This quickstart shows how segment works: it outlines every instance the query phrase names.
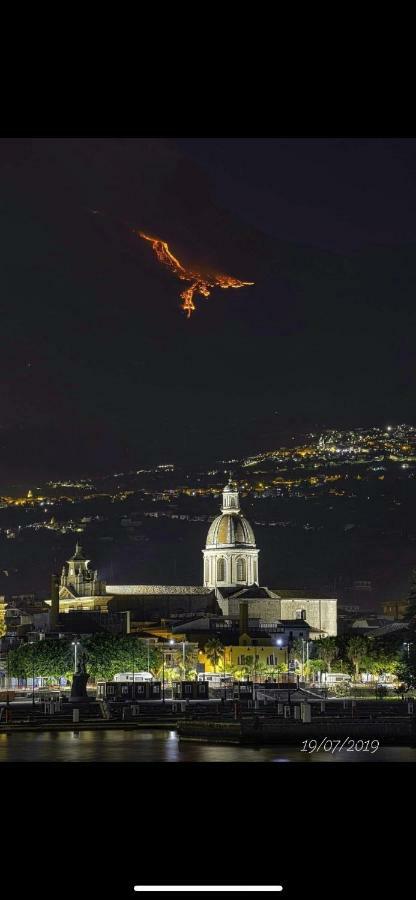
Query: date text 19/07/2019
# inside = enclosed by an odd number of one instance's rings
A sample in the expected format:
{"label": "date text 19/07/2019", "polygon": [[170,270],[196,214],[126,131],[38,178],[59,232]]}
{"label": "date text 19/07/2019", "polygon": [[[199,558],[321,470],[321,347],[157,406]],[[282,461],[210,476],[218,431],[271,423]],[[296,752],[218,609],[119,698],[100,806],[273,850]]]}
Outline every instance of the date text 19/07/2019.
{"label": "date text 19/07/2019", "polygon": [[322,751],[332,753],[344,751],[347,752],[368,752],[373,755],[379,748],[379,741],[375,739],[373,740],[354,740],[348,737],[343,740],[332,740],[325,737],[318,743],[316,739],[307,740],[302,742],[302,752],[312,753]]}

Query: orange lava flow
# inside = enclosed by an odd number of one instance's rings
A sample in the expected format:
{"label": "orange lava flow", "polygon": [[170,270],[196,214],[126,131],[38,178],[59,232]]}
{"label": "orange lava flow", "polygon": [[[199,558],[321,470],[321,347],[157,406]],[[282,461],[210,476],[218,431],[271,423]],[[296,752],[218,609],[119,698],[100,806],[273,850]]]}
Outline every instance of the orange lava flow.
{"label": "orange lava flow", "polygon": [[153,250],[159,262],[168,267],[180,280],[192,282],[180,295],[182,303],[182,309],[186,312],[188,319],[196,307],[194,301],[195,296],[199,294],[204,297],[209,297],[213,287],[230,288],[239,288],[245,286],[251,286],[255,282],[244,282],[230,276],[218,274],[207,277],[185,268],[171,252],[167,243],[158,238],[149,236],[139,231],[134,230],[135,235],[150,242]]}

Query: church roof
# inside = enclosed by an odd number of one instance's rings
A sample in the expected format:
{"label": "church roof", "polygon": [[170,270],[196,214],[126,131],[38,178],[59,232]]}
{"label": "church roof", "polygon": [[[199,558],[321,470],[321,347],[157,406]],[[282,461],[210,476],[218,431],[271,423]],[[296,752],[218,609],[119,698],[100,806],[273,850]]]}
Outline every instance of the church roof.
{"label": "church roof", "polygon": [[206,548],[215,547],[230,547],[240,546],[244,547],[248,546],[255,547],[255,540],[253,531],[250,524],[244,516],[239,513],[223,513],[212,522],[208,532]]}
{"label": "church roof", "polygon": [[271,589],[272,593],[280,599],[313,599],[332,600],[336,600],[336,598],[320,592],[314,591],[308,591],[303,589],[299,590],[291,590],[276,588],[278,589]]}
{"label": "church roof", "polygon": [[240,600],[257,599],[270,599],[270,593],[267,588],[256,586],[258,585],[253,585],[238,592],[238,596]]}
{"label": "church roof", "polygon": [[256,548],[253,530],[250,524],[240,511],[239,497],[237,485],[230,479],[228,483],[224,488],[221,514],[214,519],[209,529],[206,544],[206,549],[219,548]]}
{"label": "church roof", "polygon": [[240,599],[275,599],[274,593],[266,587],[261,587],[256,584],[254,584],[247,587],[232,586],[222,587],[217,587],[217,591],[225,598],[233,595],[238,597]]}
{"label": "church roof", "polygon": [[112,595],[181,595],[208,595],[212,593],[213,589],[209,587],[200,585],[189,585],[185,586],[173,585],[150,585],[146,584],[136,585],[118,585],[106,584],[106,593]]}

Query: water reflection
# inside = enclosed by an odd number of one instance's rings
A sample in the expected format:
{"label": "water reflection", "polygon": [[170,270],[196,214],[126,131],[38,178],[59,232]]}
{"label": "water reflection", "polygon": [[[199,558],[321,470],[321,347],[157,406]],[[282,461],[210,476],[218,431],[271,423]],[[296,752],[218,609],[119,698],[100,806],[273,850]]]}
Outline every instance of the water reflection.
{"label": "water reflection", "polygon": [[332,754],[323,752],[310,754],[301,752],[301,748],[271,747],[255,748],[180,742],[175,731],[118,731],[87,731],[24,733],[0,736],[0,762],[195,762],[273,762],[277,763],[298,762],[312,763],[317,762],[416,762],[416,750],[412,748],[381,747],[376,754],[347,752]]}

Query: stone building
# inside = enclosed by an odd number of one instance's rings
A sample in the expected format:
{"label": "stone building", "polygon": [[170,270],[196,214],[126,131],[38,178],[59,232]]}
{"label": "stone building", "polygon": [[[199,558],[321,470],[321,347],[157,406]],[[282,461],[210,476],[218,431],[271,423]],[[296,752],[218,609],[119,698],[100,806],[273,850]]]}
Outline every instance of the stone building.
{"label": "stone building", "polygon": [[163,617],[217,614],[233,618],[238,617],[241,601],[248,601],[248,615],[267,624],[287,620],[305,619],[311,630],[311,638],[337,635],[337,599],[328,597],[309,597],[302,591],[289,591],[282,589],[270,589],[259,584],[259,550],[256,545],[253,529],[241,511],[237,486],[230,480],[224,489],[221,513],[210,525],[203,554],[203,584],[187,586],[169,585],[107,585],[99,577],[98,572],[90,570],[88,561],[77,543],[74,555],[63,568],[59,590],[59,603],[61,612],[78,609],[84,610],[101,609],[116,613],[129,612],[131,621],[152,621]]}
{"label": "stone building", "polygon": [[90,560],[86,559],[79,543],[77,543],[74,554],[63,567],[60,581],[59,594],[59,605],[60,611],[65,612],[72,610],[87,610],[103,608],[107,609],[108,599],[105,582],[98,578],[98,571],[91,571],[89,567]]}

